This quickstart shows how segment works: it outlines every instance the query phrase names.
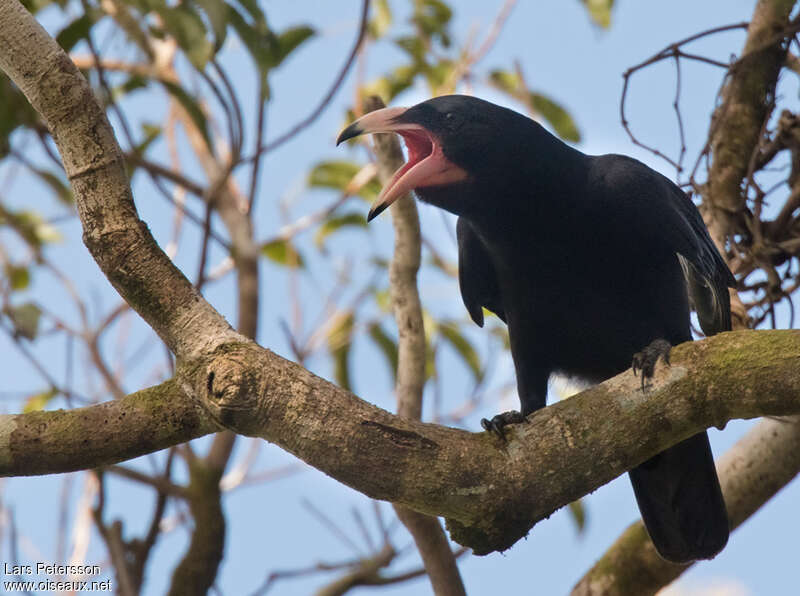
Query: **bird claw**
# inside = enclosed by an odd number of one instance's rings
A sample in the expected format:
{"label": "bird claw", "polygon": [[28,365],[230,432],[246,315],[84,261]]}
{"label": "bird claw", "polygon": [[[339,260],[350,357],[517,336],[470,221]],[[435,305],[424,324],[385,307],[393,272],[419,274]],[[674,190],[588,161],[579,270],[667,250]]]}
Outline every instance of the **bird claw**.
{"label": "bird claw", "polygon": [[634,355],[632,361],[632,367],[634,375],[641,371],[641,388],[644,393],[646,389],[646,382],[650,380],[654,375],[655,367],[659,359],[662,359],[666,365],[670,366],[670,353],[672,346],[669,342],[663,339],[656,339],[642,350]]}
{"label": "bird claw", "polygon": [[521,412],[517,411],[508,411],[494,416],[491,420],[485,418],[481,420],[481,425],[485,430],[494,434],[501,439],[505,441],[504,427],[511,424],[520,423],[525,421],[525,418]]}

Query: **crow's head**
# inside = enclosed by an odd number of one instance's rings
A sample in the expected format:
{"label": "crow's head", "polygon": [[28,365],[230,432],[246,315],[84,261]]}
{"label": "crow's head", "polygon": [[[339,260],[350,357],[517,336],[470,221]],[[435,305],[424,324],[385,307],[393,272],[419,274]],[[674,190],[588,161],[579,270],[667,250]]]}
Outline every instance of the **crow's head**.
{"label": "crow's head", "polygon": [[518,139],[522,130],[530,131],[531,125],[541,128],[528,118],[513,111],[470,96],[450,95],[431,99],[409,108],[394,107],[381,109],[365,115],[343,130],[336,143],[364,134],[393,132],[403,136],[408,152],[408,162],[397,171],[383,189],[370,211],[368,219],[374,218],[398,198],[409,191],[422,189],[421,196],[425,198],[425,189],[446,187],[483,177],[495,176],[508,167],[510,157],[524,148],[513,139]]}

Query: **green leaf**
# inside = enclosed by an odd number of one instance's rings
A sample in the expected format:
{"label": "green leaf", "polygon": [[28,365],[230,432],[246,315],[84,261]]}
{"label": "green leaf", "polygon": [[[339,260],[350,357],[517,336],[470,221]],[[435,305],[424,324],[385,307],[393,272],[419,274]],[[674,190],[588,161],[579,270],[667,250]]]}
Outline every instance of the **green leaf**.
{"label": "green leaf", "polygon": [[279,34],[277,38],[277,46],[273,60],[272,67],[277,67],[288,57],[290,53],[315,34],[314,29],[308,26],[303,25],[290,28]]}
{"label": "green leaf", "polygon": [[440,0],[415,0],[415,6],[413,15],[411,20],[421,31],[425,36],[432,37],[438,37],[440,41],[445,48],[449,47],[450,43],[450,39],[447,30],[447,26],[452,16],[452,9],[444,2]]}
{"label": "green leaf", "polygon": [[383,37],[390,26],[392,22],[392,15],[388,0],[376,0],[373,4],[375,15],[368,24],[368,32],[371,37],[375,39]]}
{"label": "green leaf", "polygon": [[273,57],[276,51],[277,37],[268,27],[262,12],[255,6],[258,16],[252,23],[247,21],[237,10],[230,10],[229,21],[249,52],[258,69],[262,84],[266,86],[267,75],[273,64]]}
{"label": "green leaf", "polygon": [[[332,188],[340,191],[344,191],[363,167],[351,161],[335,160],[318,163],[309,174],[308,184],[312,187]],[[374,178],[359,189],[356,194],[370,201],[374,200],[380,192],[380,182]]]}
{"label": "green leaf", "polygon": [[403,50],[409,54],[416,63],[425,63],[426,48],[422,40],[416,36],[403,36],[394,40],[394,43]]}
{"label": "green leaf", "polygon": [[439,323],[438,329],[441,337],[449,343],[461,357],[466,365],[472,373],[476,382],[482,378],[483,374],[479,356],[471,343],[461,332],[457,324],[450,322]]}
{"label": "green leaf", "polygon": [[44,244],[60,241],[61,236],[57,229],[42,219],[41,215],[33,211],[28,211],[12,212],[7,210],[0,204],[0,226],[7,225],[13,229],[33,250],[38,252]]}
{"label": "green leaf", "polygon": [[[452,60],[444,59],[435,64],[424,69],[426,79],[428,83],[433,89],[437,89],[444,83],[450,79],[455,67],[455,63]],[[448,89],[444,91],[452,92],[455,89]]]}
{"label": "green leaf", "polygon": [[242,6],[245,9],[255,25],[262,26],[267,26],[266,16],[259,6],[257,0],[237,0],[238,4]]}
{"label": "green leaf", "polygon": [[580,133],[574,121],[570,115],[562,106],[543,94],[526,90],[519,74],[501,70],[495,70],[490,73],[489,78],[490,83],[519,101],[523,102],[534,115],[539,115],[544,118],[553,129],[561,138],[573,142],[580,142]]}
{"label": "green leaf", "polygon": [[516,73],[497,69],[490,72],[489,76],[490,82],[494,84],[496,87],[512,96],[516,96],[522,88],[522,81],[519,75]]}
{"label": "green leaf", "polygon": [[22,337],[31,340],[35,339],[38,333],[39,321],[42,313],[40,308],[32,303],[28,302],[17,306],[8,306],[3,310],[13,324],[15,337]]}
{"label": "green leaf", "polygon": [[35,125],[39,118],[25,97],[13,83],[6,76],[0,76],[0,113],[0,159],[6,156],[9,150],[9,138],[12,132],[18,127]]}
{"label": "green leaf", "polygon": [[206,117],[203,111],[195,100],[180,86],[168,81],[160,81],[167,90],[186,111],[190,118],[198,128],[209,150],[213,152],[213,149],[208,129],[208,125]]}
{"label": "green leaf", "polygon": [[568,510],[576,526],[578,534],[582,534],[585,528],[586,522],[586,512],[583,500],[579,499],[568,504]]}
{"label": "green leaf", "polygon": [[354,316],[352,312],[339,313],[333,323],[328,334],[327,341],[328,348],[334,361],[334,377],[339,385],[347,390],[351,390],[351,386],[349,366],[349,357],[351,348],[354,323]]}
{"label": "green leaf", "polygon": [[184,51],[192,64],[199,70],[203,69],[213,54],[213,46],[208,39],[205,25],[201,17],[190,5],[184,3],[173,6],[159,6],[156,10],[162,20],[164,29],[172,35],[180,48]]}
{"label": "green leaf", "polygon": [[214,36],[214,52],[218,51],[223,45],[226,39],[229,16],[232,9],[222,0],[194,0],[196,3],[206,15],[211,26]]}
{"label": "green leaf", "polygon": [[87,13],[74,20],[60,31],[56,37],[56,41],[61,45],[65,52],[71,51],[76,44],[81,40],[87,38],[94,23],[94,14]]}
{"label": "green leaf", "polygon": [[397,342],[383,328],[379,323],[373,322],[368,327],[368,333],[370,337],[384,356],[390,369],[393,379],[396,379],[398,360],[398,349]]}
{"label": "green leaf", "polygon": [[373,296],[378,307],[382,312],[389,312],[391,309],[391,295],[388,289],[383,289],[381,290],[374,290]]}
{"label": "green leaf", "polygon": [[611,11],[615,0],[581,0],[589,13],[592,20],[598,25],[604,28],[608,28],[610,26],[611,18]]}
{"label": "green leaf", "polygon": [[387,104],[401,92],[411,87],[415,76],[421,72],[421,65],[416,64],[414,65],[405,65],[397,67],[390,73],[382,77],[380,77],[364,85],[363,92],[364,96],[377,95]]}
{"label": "green leaf", "polygon": [[305,263],[303,257],[288,240],[282,239],[278,239],[262,245],[261,250],[263,255],[275,263],[292,268],[305,268]]}
{"label": "green leaf", "polygon": [[546,119],[556,133],[563,139],[574,142],[579,142],[581,137],[578,129],[569,113],[561,106],[548,97],[531,91],[530,96],[530,102],[533,110]]}
{"label": "green leaf", "polygon": [[324,222],[317,231],[314,237],[314,241],[317,247],[322,247],[326,239],[333,233],[345,227],[355,227],[366,228],[367,224],[365,216],[361,213],[356,212],[353,212],[333,217]]}
{"label": "green leaf", "polygon": [[127,95],[137,90],[147,88],[150,80],[146,77],[136,74],[130,76],[126,81],[112,90],[112,96],[115,101],[118,101]]}
{"label": "green leaf", "polygon": [[54,388],[51,388],[44,392],[31,396],[27,399],[23,408],[23,413],[28,413],[43,410],[51,400],[59,394],[58,390]]}
{"label": "green leaf", "polygon": [[7,264],[5,268],[6,276],[8,278],[11,289],[17,291],[26,289],[30,283],[30,273],[28,268],[9,264]]}

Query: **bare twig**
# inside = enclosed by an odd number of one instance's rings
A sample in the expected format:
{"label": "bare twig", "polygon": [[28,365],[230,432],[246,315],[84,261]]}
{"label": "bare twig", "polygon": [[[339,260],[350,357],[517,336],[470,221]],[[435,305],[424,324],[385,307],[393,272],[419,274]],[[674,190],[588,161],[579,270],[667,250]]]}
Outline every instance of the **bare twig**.
{"label": "bare twig", "polygon": [[310,114],[287,131],[258,149],[255,154],[244,161],[254,161],[258,154],[269,152],[295,137],[300,132],[316,120],[328,105],[342,84],[356,57],[366,34],[369,5],[369,0],[362,0],[361,12],[357,35],[350,53],[330,88],[319,103]]}

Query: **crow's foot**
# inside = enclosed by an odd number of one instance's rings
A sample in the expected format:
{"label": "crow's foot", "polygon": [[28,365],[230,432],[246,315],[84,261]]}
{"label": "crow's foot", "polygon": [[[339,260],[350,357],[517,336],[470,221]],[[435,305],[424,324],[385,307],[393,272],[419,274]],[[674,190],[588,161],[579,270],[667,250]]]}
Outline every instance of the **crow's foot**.
{"label": "crow's foot", "polygon": [[508,411],[494,416],[491,420],[485,418],[481,420],[481,425],[485,430],[493,433],[505,441],[504,427],[511,424],[520,423],[525,421],[525,418],[521,412],[517,411]]}
{"label": "crow's foot", "polygon": [[669,357],[672,346],[669,342],[663,339],[656,339],[642,350],[633,356],[632,365],[634,375],[641,371],[641,386],[643,393],[645,390],[646,382],[650,380],[653,376],[656,365],[659,359],[663,359],[664,363],[670,366],[670,361]]}

